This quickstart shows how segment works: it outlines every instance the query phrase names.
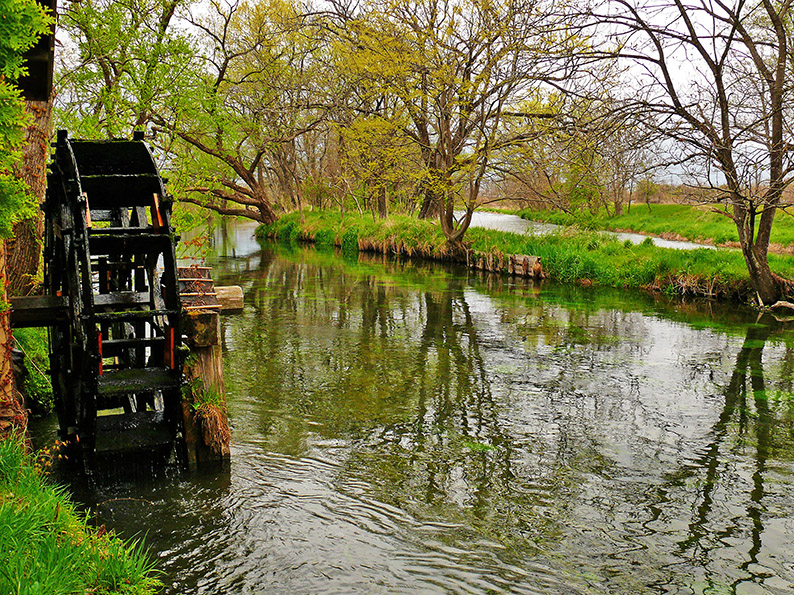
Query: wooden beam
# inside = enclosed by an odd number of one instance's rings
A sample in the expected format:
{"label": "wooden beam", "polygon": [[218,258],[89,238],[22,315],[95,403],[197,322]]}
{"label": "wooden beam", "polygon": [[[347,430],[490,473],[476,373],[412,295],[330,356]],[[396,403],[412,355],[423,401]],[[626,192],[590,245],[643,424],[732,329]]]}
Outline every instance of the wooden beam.
{"label": "wooden beam", "polygon": [[68,296],[35,296],[17,297],[11,296],[10,300],[11,306],[11,326],[15,328],[49,326],[66,321],[68,305]]}

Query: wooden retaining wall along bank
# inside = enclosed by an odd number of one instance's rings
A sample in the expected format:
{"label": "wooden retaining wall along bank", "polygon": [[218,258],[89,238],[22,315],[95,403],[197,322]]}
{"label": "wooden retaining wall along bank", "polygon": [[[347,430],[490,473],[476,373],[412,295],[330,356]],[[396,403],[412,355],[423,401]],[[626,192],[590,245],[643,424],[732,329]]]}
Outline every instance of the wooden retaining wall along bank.
{"label": "wooden retaining wall along bank", "polygon": [[491,253],[483,253],[472,251],[467,252],[466,264],[471,268],[491,272],[504,273],[524,277],[539,279],[545,278],[546,274],[544,273],[540,257],[520,254],[503,255]]}

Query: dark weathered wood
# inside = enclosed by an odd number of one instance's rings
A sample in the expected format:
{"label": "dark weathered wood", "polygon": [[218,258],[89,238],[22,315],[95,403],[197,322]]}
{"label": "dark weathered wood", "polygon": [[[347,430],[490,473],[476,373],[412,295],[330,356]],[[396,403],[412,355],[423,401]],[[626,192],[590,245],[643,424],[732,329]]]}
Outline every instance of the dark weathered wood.
{"label": "dark weathered wood", "polygon": [[61,296],[27,296],[23,297],[11,297],[11,325],[16,328],[44,326],[49,326],[66,321],[68,312],[68,298]]}
{"label": "dark weathered wood", "polygon": [[[218,312],[188,311],[186,316],[185,326],[191,354],[187,361],[184,372],[190,388],[187,398],[182,405],[186,445],[189,467],[194,468],[203,462],[220,461],[228,459],[230,455],[229,432],[226,406],[220,335],[220,321]],[[213,417],[209,420],[200,406],[197,411],[195,406],[201,402],[203,393],[208,391],[215,393],[220,399],[220,403],[213,406]],[[207,427],[207,423],[213,423],[212,429]]]}
{"label": "dark weathered wood", "polygon": [[145,411],[118,415],[107,415],[99,417],[96,425],[97,437],[95,446],[97,454],[128,453],[139,451],[146,454],[151,453],[153,449],[170,449],[173,441],[173,437],[169,422],[161,412],[151,411]]}
{"label": "dark weathered wood", "polygon": [[150,368],[131,368],[105,372],[97,377],[97,390],[100,395],[110,395],[136,393],[154,390],[161,390],[180,386],[180,375],[178,371],[166,368]]}
{"label": "dark weathered wood", "polygon": [[89,239],[89,247],[92,255],[127,254],[149,254],[163,251],[170,248],[172,240],[168,235],[157,233],[129,233],[127,234],[103,235],[91,235]]}
{"label": "dark weathered wood", "polygon": [[92,319],[96,321],[114,322],[138,320],[148,320],[158,316],[175,316],[179,314],[178,310],[162,310],[133,310],[117,312],[102,312],[93,314]]}
{"label": "dark weathered wood", "polygon": [[151,301],[151,297],[148,292],[119,291],[99,294],[94,296],[94,306],[129,306],[134,305],[147,304]]}

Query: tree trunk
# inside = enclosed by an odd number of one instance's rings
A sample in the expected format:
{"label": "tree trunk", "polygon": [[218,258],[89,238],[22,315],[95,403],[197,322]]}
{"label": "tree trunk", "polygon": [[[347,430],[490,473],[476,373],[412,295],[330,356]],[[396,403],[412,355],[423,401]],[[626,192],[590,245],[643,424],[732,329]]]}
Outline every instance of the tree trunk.
{"label": "tree trunk", "polygon": [[777,277],[772,273],[768,263],[766,252],[759,250],[757,246],[747,246],[743,244],[742,251],[747,265],[751,283],[759,298],[763,305],[770,305],[780,300],[782,296],[782,287]]}
{"label": "tree trunk", "polygon": [[761,212],[757,233],[755,229],[755,215],[738,200],[734,200],[733,213],[733,219],[737,229],[740,244],[747,268],[751,283],[762,305],[769,306],[780,300],[784,292],[785,280],[773,274],[768,263],[768,252],[769,240],[776,209],[773,205]]}
{"label": "tree trunk", "polygon": [[278,218],[269,202],[264,198],[257,207],[261,215],[260,221],[265,224],[269,225],[275,222]]}
{"label": "tree trunk", "polygon": [[386,187],[381,187],[378,192],[378,196],[377,200],[378,204],[378,214],[381,219],[385,219],[388,217],[387,196]]}
{"label": "tree trunk", "polygon": [[[39,270],[44,226],[43,214],[38,208],[32,218],[18,222],[14,227],[14,238],[8,242],[8,290],[11,295],[28,295],[35,290],[37,275]],[[31,122],[26,131],[26,140],[23,157],[16,173],[27,185],[38,203],[44,202],[46,187],[46,167],[49,155],[49,138],[52,108],[52,102],[27,101],[26,105],[28,113],[31,117]]]}
{"label": "tree trunk", "polygon": [[[24,434],[27,427],[27,415],[18,398],[14,383],[12,360],[12,354],[13,342],[10,324],[10,310],[6,308],[0,308],[0,439],[6,438],[13,433],[18,432]],[[7,297],[6,290],[6,242],[0,239],[0,304],[5,305]]]}
{"label": "tree trunk", "polygon": [[424,189],[424,195],[422,204],[420,209],[419,216],[420,219],[433,219],[440,216],[442,211],[442,206],[440,198],[429,186]]}
{"label": "tree trunk", "polygon": [[742,251],[748,271],[750,281],[762,305],[770,305],[778,301],[782,295],[781,286],[771,271],[768,263],[767,252],[767,244],[756,242],[754,236],[754,224],[746,210],[742,208],[734,208],[734,221],[736,225]]}
{"label": "tree trunk", "polygon": [[[422,188],[423,200],[419,214],[419,219],[432,219],[442,216],[444,208],[444,197],[436,190],[440,175],[437,167],[433,166],[428,166],[428,175],[422,183]],[[426,160],[431,157],[425,157]]]}

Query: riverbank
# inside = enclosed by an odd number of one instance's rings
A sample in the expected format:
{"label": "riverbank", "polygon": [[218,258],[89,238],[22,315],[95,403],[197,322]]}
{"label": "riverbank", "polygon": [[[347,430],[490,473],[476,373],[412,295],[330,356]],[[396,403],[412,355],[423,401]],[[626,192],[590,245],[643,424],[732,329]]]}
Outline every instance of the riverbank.
{"label": "riverbank", "polygon": [[49,456],[40,455],[37,460],[25,452],[19,439],[0,440],[0,561],[0,593],[52,595],[78,593],[146,595],[158,592],[162,584],[154,577],[152,564],[140,543],[124,542],[101,527],[97,529],[88,526],[88,518],[76,511],[64,489],[48,484],[40,469],[48,467]]}
{"label": "riverbank", "polygon": [[[572,214],[554,210],[542,210],[524,209],[517,213],[520,217],[527,220],[565,226],[575,225],[583,229],[638,233],[675,241],[687,241],[722,247],[739,248],[738,236],[733,219],[713,210],[719,206],[703,206],[672,204],[634,204],[630,211],[625,210],[621,216],[608,216],[603,209],[594,215],[588,211],[577,212]],[[794,218],[780,211],[775,219],[769,253],[794,255]]]}
{"label": "riverbank", "polygon": [[[752,290],[744,262],[740,252],[706,249],[683,251],[654,247],[649,240],[639,245],[619,241],[594,232],[571,228],[555,233],[540,235],[525,235],[471,227],[466,233],[465,242],[469,250],[491,257],[494,262],[502,262],[506,267],[509,254],[526,254],[540,257],[546,275],[551,279],[587,286],[592,285],[659,291],[671,295],[694,296],[747,301],[752,297]],[[348,214],[341,218],[339,212],[307,211],[302,224],[297,212],[286,216],[270,226],[261,226],[257,231],[257,236],[313,242],[320,245],[341,247],[344,252],[367,251],[466,263],[466,256],[452,254],[446,245],[442,232],[435,223],[405,216],[393,216],[385,220],[374,222],[371,217]],[[769,255],[773,271],[785,277],[794,277],[794,257]]]}

